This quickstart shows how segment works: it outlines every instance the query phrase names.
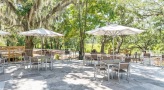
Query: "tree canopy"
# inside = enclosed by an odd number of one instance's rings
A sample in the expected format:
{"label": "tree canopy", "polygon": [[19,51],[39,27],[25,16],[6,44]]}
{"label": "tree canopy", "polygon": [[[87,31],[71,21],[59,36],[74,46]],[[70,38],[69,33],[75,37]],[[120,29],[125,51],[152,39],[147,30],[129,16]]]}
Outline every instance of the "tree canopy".
{"label": "tree canopy", "polygon": [[[45,47],[48,48],[56,48],[54,49],[69,48],[74,49],[80,51],[80,55],[84,56],[83,55],[84,52],[86,52],[87,44],[93,42],[90,37],[94,37],[86,34],[85,33],[86,31],[94,29],[97,27],[105,26],[107,23],[111,23],[123,25],[141,29],[146,31],[140,35],[130,36],[118,36],[115,41],[115,48],[118,52],[121,49],[133,49],[144,50],[148,49],[155,50],[164,50],[163,46],[164,32],[163,33],[164,25],[164,4],[163,0],[1,0],[0,7],[0,29],[8,31],[12,33],[12,37],[7,37],[7,41],[8,41],[7,45],[24,45],[24,38],[17,35],[18,32],[25,31],[42,27],[64,34],[64,38],[50,38],[46,39]],[[111,48],[111,37],[109,36],[105,37],[96,37],[98,42],[101,46],[101,52],[104,52],[104,50]],[[25,37],[25,45],[27,49],[32,49],[34,46],[38,47],[39,39],[32,37]]]}

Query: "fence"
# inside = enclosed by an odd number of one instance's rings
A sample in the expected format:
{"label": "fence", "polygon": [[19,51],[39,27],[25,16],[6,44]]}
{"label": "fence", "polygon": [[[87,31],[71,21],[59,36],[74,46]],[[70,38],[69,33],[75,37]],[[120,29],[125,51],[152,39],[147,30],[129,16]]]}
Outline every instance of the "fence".
{"label": "fence", "polygon": [[73,59],[78,57],[78,53],[75,51],[68,51],[62,50],[46,49],[25,49],[25,47],[23,46],[0,46],[0,56],[3,57],[7,58],[10,63],[11,58],[12,59],[14,59],[14,60],[20,57],[22,57],[22,55],[23,53],[27,55],[28,55],[29,52],[32,56],[32,57],[35,56],[39,56],[43,55],[48,54],[55,57],[55,56],[59,56],[59,59],[71,59],[69,58]]}
{"label": "fence", "polygon": [[1,57],[3,57],[8,58],[9,62],[11,58],[13,58],[18,57],[23,55],[21,54],[25,51],[25,47],[23,46],[0,46],[0,51]]}

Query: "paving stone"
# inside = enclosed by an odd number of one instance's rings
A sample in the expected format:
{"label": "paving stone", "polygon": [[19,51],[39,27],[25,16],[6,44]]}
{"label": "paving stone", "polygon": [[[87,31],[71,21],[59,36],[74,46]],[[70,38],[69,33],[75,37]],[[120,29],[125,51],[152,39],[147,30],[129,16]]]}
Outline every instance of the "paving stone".
{"label": "paving stone", "polygon": [[0,90],[3,90],[5,85],[5,82],[0,82]]}
{"label": "paving stone", "polygon": [[7,66],[5,70],[5,74],[0,74],[0,90],[51,90],[164,90],[164,70],[159,67],[149,66],[145,66],[137,63],[132,63],[131,66],[131,73],[130,77],[129,82],[127,81],[125,75],[120,81],[119,83],[117,79],[111,79],[107,82],[107,78],[102,75],[97,75],[97,79],[94,78],[94,71],[93,66],[82,66],[82,60],[74,60],[70,61],[56,61],[54,65],[54,69],[52,70],[47,70],[43,69],[39,71],[36,69],[31,69],[33,70],[20,68],[15,64]]}

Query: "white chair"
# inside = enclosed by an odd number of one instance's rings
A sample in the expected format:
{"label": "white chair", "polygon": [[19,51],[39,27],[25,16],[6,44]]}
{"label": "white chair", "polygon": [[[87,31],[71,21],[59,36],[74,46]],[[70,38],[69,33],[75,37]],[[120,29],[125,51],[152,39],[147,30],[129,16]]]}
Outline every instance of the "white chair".
{"label": "white chair", "polygon": [[120,74],[124,74],[122,73],[127,74],[127,79],[129,83],[129,79],[130,69],[130,64],[126,62],[119,62],[119,64],[118,68],[115,68],[114,70],[117,74],[119,83],[120,81]]}
{"label": "white chair", "polygon": [[83,65],[87,65],[89,63],[90,65],[91,61],[91,55],[84,55],[83,60]]}
{"label": "white chair", "polygon": [[4,71],[5,58],[0,58],[0,71],[1,69],[0,73],[4,73],[5,69]]}
{"label": "white chair", "polygon": [[91,53],[91,65],[93,60],[94,64],[96,60],[97,61],[99,62],[99,58],[97,57],[97,53]]}
{"label": "white chair", "polygon": [[106,73],[107,75],[107,71],[109,75],[109,71],[107,65],[102,61],[105,60],[109,60],[111,58],[109,57],[105,54],[102,54],[100,58],[98,58],[99,62],[94,62],[94,78],[98,78],[97,77],[98,72],[100,74],[103,72],[104,77]]}
{"label": "white chair", "polygon": [[22,57],[22,67],[23,65],[25,70],[27,66],[27,69],[30,64],[31,66],[31,59],[30,61],[31,57],[26,55]]}
{"label": "white chair", "polygon": [[151,57],[150,54],[151,53],[146,53],[145,55],[144,53],[143,60],[143,65],[153,65],[154,63],[154,62]]}
{"label": "white chair", "polygon": [[102,71],[103,73],[104,77],[107,72],[107,66],[100,61],[100,64],[96,63],[94,63],[94,78],[98,78],[97,77],[98,72],[100,75]]}
{"label": "white chair", "polygon": [[37,57],[30,57],[30,69],[34,67],[35,65],[37,68],[39,72],[41,66],[42,66],[41,60]]}
{"label": "white chair", "polygon": [[49,64],[49,68],[52,70],[53,69],[53,65],[54,61],[53,57],[49,56],[45,56],[42,58],[43,60],[47,71],[47,64]]}

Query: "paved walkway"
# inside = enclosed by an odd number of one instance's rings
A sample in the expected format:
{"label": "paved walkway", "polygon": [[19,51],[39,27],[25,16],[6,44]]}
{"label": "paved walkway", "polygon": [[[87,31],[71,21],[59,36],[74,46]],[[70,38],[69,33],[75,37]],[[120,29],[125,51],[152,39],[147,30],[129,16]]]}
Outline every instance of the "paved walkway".
{"label": "paved walkway", "polygon": [[12,65],[8,67],[6,67],[5,72],[5,74],[0,74],[0,90],[164,90],[164,70],[159,67],[148,66],[144,66],[140,64],[132,63],[130,82],[126,81],[125,77],[122,78],[119,84],[117,79],[107,81],[107,79],[100,75],[98,75],[98,79],[96,81],[94,78],[93,67],[89,66],[83,66],[82,61],[75,60],[70,62],[64,61],[65,62],[60,61],[56,61],[55,64],[54,68],[51,72],[51,70],[44,71],[46,70],[42,70],[38,72],[37,69],[31,69],[33,70],[20,68],[19,65]]}

